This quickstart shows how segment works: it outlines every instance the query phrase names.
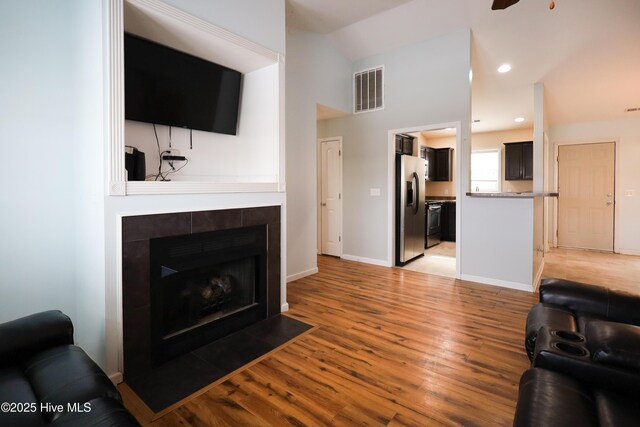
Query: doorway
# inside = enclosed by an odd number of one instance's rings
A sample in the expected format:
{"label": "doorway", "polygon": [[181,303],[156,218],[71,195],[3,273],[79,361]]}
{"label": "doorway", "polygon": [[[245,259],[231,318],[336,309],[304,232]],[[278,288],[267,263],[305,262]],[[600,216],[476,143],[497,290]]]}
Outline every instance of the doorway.
{"label": "doorway", "polygon": [[404,163],[398,160],[398,156],[405,157],[409,155],[425,165],[419,187],[413,193],[419,195],[422,211],[421,228],[420,244],[421,249],[418,255],[398,264],[398,254],[404,241],[406,247],[407,233],[407,224],[403,228],[401,223],[407,220],[406,216],[397,205],[403,203],[402,195],[407,183],[398,187],[396,175],[393,185],[395,229],[394,237],[395,247],[395,264],[407,270],[454,278],[459,277],[459,243],[457,198],[460,182],[458,171],[459,127],[453,124],[396,130],[390,133],[395,164],[394,170],[397,176],[397,168]]}
{"label": "doorway", "polygon": [[558,188],[557,247],[614,252],[615,191],[615,142],[566,145],[558,145]]}
{"label": "doorway", "polygon": [[319,193],[319,253],[327,255],[342,257],[342,200],[342,136],[319,139]]}

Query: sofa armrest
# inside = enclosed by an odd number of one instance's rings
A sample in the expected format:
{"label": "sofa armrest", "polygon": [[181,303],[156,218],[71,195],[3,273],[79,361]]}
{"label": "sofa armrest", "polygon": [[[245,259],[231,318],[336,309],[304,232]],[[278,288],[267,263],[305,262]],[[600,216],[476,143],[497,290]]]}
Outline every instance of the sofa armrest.
{"label": "sofa armrest", "polygon": [[0,324],[0,366],[10,365],[42,350],[59,345],[73,344],[73,325],[69,317],[57,310],[53,310],[38,313]]}
{"label": "sofa armrest", "polygon": [[617,290],[611,290],[604,287],[561,279],[544,279],[540,287],[540,302],[564,307],[574,313],[583,313],[611,321],[636,325],[640,325],[640,296]]}

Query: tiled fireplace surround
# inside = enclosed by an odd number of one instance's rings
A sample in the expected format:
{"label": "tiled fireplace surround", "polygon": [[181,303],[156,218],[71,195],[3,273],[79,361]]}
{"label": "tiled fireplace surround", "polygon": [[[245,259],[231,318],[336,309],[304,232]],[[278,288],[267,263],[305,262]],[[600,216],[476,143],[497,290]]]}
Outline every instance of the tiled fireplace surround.
{"label": "tiled fireplace surround", "polygon": [[151,371],[150,296],[150,264],[149,241],[153,238],[181,235],[259,225],[267,225],[267,314],[269,318],[281,312],[281,262],[281,239],[280,206],[261,207],[132,216],[122,217],[122,290],[124,378]]}

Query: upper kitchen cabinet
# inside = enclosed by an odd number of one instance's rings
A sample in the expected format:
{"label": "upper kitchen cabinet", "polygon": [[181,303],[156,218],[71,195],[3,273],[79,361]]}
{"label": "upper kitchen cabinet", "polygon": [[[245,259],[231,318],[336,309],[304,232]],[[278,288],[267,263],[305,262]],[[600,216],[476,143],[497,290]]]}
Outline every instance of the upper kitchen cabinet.
{"label": "upper kitchen cabinet", "polygon": [[435,153],[435,172],[434,170],[435,178],[433,181],[452,181],[453,169],[453,148],[442,148],[438,149],[434,149]]}
{"label": "upper kitchen cabinet", "polygon": [[520,142],[505,143],[505,180],[533,180],[533,141],[524,141]]}
{"label": "upper kitchen cabinet", "polygon": [[413,151],[414,137],[408,135],[398,134],[395,137],[395,150],[397,154],[413,155]]}

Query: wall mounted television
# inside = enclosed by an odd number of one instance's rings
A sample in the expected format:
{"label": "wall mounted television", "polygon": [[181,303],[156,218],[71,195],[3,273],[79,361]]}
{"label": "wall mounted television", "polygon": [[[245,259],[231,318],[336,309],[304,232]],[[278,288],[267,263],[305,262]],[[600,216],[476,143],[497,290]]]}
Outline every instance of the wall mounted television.
{"label": "wall mounted television", "polygon": [[125,32],[124,41],[125,106],[125,119],[130,120],[232,135],[237,135],[242,79],[242,73],[223,66],[176,50]]}

